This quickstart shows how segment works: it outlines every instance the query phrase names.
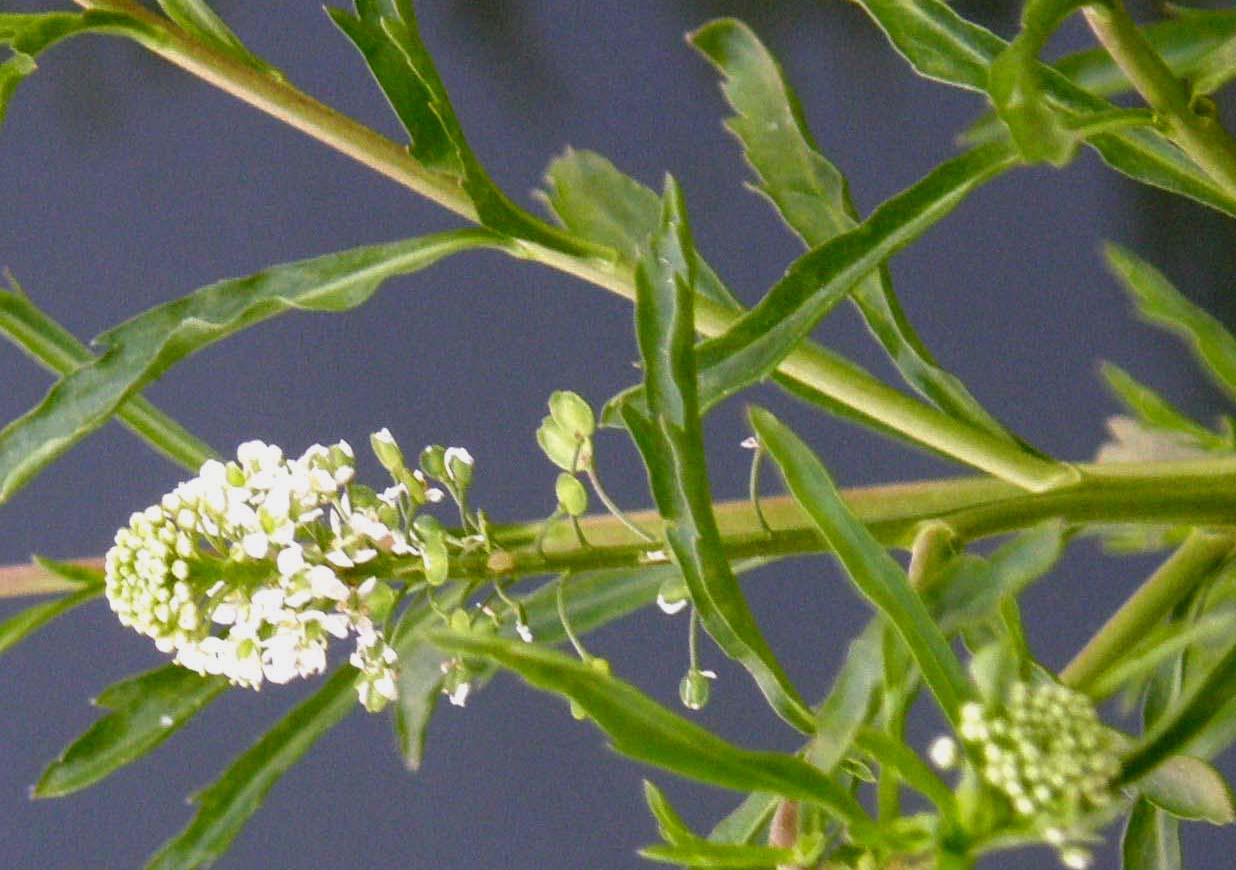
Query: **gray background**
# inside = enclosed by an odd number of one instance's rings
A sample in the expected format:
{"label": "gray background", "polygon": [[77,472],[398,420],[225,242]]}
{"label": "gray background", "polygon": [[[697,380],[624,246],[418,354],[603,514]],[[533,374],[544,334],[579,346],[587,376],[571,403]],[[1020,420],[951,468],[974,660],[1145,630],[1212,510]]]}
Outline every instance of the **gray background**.
{"label": "gray background", "polygon": [[[979,98],[915,79],[859,9],[832,3],[500,0],[421,2],[422,26],[474,146],[500,183],[524,203],[550,157],[567,145],[598,150],[651,186],[671,171],[685,188],[699,245],[745,301],[754,302],[799,250],[763,202],[743,190],[739,151],[719,126],[725,112],[712,71],[683,44],[681,34],[720,13],[743,16],[781,57],[823,148],[849,176],[859,207],[867,211],[955,152],[951,137],[982,109]],[[448,214],[121,41],[86,37],[54,51],[19,93],[0,141],[1,258],[38,302],[82,338],[205,283],[277,262],[456,226]],[[342,436],[362,445],[368,432],[387,424],[408,446],[437,441],[467,445],[478,459],[477,499],[498,519],[533,517],[551,509],[553,472],[532,442],[549,391],[571,387],[598,403],[636,378],[628,303],[539,267],[475,253],[387,286],[361,310],[343,316],[285,315],[191,358],[146,394],[222,450],[255,436],[295,449]],[[1001,419],[1042,448],[1065,458],[1090,457],[1115,406],[1095,378],[1098,359],[1113,359],[1207,419],[1224,407],[1176,342],[1134,321],[1096,253],[1102,239],[1118,239],[1163,268],[1189,293],[1231,324],[1234,225],[1193,205],[1125,182],[1087,153],[1064,172],[1024,168],[987,186],[891,265],[905,306],[932,348]],[[440,709],[421,774],[403,772],[384,716],[355,713],[283,780],[220,867],[635,867],[634,848],[655,839],[638,788],[645,771],[614,756],[594,729],[567,716],[564,706],[503,677],[462,710]],[[135,867],[190,817],[183,802],[307,688],[230,693],[158,752],[86,793],[58,802],[28,802],[25,790],[52,757],[97,716],[86,700],[116,679],[159,663],[159,654],[96,604],[62,620],[5,656],[0,672],[0,867]],[[0,510],[0,561],[99,554],[118,524],[184,476],[113,424],[81,445]],[[846,642],[868,613],[830,561],[815,558],[766,569],[748,588],[760,621],[792,675],[811,698],[826,690]],[[395,136],[397,127],[359,60],[313,2],[216,3],[251,45],[310,93]],[[1104,558],[1082,543],[1025,600],[1034,650],[1059,667],[1154,561]],[[756,395],[789,417],[848,485],[958,472],[953,468],[820,416],[766,391]],[[600,632],[590,644],[624,675],[669,702],[685,664],[685,622],[647,613]],[[701,722],[746,745],[789,748],[795,739],[763,706],[746,678],[706,647],[705,661],[723,673]],[[746,472],[740,402],[728,403],[708,419],[715,494],[741,497]],[[0,413],[7,421],[38,402],[51,380],[13,349],[0,346]],[[600,444],[604,475],[623,504],[644,504],[642,473],[629,446],[613,435]],[[659,777],[690,821],[704,829],[734,803],[733,796]],[[885,375],[890,373],[848,310],[824,323],[818,336]],[[1189,827],[1189,867],[1225,867],[1232,835]],[[961,11],[1008,35],[1014,11],[966,2]],[[1052,866],[1048,852],[985,866]],[[927,710],[915,732],[924,742],[940,724]],[[1072,26],[1058,45],[1083,43]],[[30,0],[3,9],[46,9]]]}

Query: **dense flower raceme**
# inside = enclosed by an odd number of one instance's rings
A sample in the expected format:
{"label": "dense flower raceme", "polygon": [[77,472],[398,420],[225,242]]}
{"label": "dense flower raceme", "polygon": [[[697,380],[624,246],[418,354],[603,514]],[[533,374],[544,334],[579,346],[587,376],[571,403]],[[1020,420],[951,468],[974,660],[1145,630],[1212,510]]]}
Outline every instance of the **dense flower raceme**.
{"label": "dense flower raceme", "polygon": [[[1088,851],[1070,843],[1085,835],[1085,816],[1108,807],[1114,796],[1110,785],[1121,768],[1111,733],[1101,722],[1089,697],[1052,682],[1035,685],[1017,681],[1010,686],[1003,703],[997,706],[973,702],[963,705],[958,732],[984,783],[1004,797],[1019,823],[1039,831],[1045,841],[1058,849],[1063,864],[1081,870],[1091,864]],[[928,751],[934,762],[945,768],[953,766],[958,756],[956,745],[948,738],[939,738]]]}
{"label": "dense flower raceme", "polygon": [[[396,656],[380,628],[395,600],[395,592],[380,574],[391,558],[424,559],[425,577],[430,575],[430,554],[444,562],[446,546],[440,526],[420,524],[430,532],[421,535],[412,519],[419,506],[442,499],[420,470],[407,470],[395,441],[384,429],[371,439],[376,455],[397,483],[381,493],[354,484],[354,453],[346,442],[310,448],[298,458],[287,459],[279,447],[252,440],[240,446],[234,462],[207,461],[197,475],[130,520],[106,556],[106,596],[122,623],[154,639],[160,651],[175,653],[175,662],[200,673],[224,675],[233,683],[257,689],[265,682],[282,683],[324,671],[329,640],[355,637],[351,662],[360,672],[357,688],[360,702],[375,711],[396,697]],[[451,448],[445,483],[455,491],[466,488],[473,459],[464,450]]]}

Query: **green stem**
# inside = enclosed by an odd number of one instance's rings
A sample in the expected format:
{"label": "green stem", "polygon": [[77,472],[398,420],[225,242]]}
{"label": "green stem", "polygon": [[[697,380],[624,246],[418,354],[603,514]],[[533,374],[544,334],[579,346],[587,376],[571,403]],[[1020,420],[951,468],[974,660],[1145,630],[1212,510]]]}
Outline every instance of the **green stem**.
{"label": "green stem", "polygon": [[1205,581],[1230,557],[1235,543],[1231,534],[1217,534],[1195,531],[1176,552],[1153,573],[1143,584],[1109,619],[1059,675],[1064,684],[1083,692],[1091,690],[1108,669],[1120,662],[1123,656],[1138,643],[1182,600],[1201,582]]}
{"label": "green stem", "polygon": [[[79,6],[125,13],[140,21],[153,36],[142,41],[151,51],[211,84],[466,219],[477,221],[474,206],[454,180],[421,166],[398,144],[310,97],[283,80],[268,76],[194,39],[172,23],[129,0],[74,0]],[[804,342],[783,360],[777,371],[916,442],[1027,489],[1040,491],[1070,478],[1068,466],[1030,454],[1014,443],[965,423],[907,396],[811,342]],[[595,257],[585,257],[517,239],[505,252],[535,261],[594,284],[634,301],[634,266],[607,249],[598,249]],[[695,328],[706,337],[727,331],[742,314],[701,296],[695,300]]]}
{"label": "green stem", "polygon": [[[849,489],[842,493],[850,509],[886,547],[910,548],[923,522],[940,519],[955,533],[958,543],[1011,532],[1054,517],[1076,524],[1141,524],[1230,527],[1236,532],[1236,457],[1212,460],[1167,462],[1122,466],[1080,465],[1081,481],[1070,487],[1043,493],[1028,493],[1012,484],[988,478],[960,478]],[[495,553],[476,552],[452,559],[453,578],[477,580],[647,565],[649,553],[660,549],[660,538],[650,543],[611,515],[595,515],[580,521],[588,540],[581,544],[571,526],[555,523],[537,549],[542,522],[494,527]],[[748,499],[716,503],[713,508],[726,552],[731,559],[766,558],[828,550],[811,520],[790,496],[763,498],[762,507],[773,534],[765,531]],[[69,589],[54,578],[35,579],[39,571],[22,566],[0,570],[0,598]],[[629,520],[660,535],[663,522],[655,510],[632,513]],[[419,578],[419,559],[394,572],[396,580]]]}
{"label": "green stem", "polygon": [[1090,28],[1147,103],[1159,116],[1165,126],[1167,134],[1190,158],[1231,195],[1236,196],[1236,142],[1213,114],[1197,111],[1189,88],[1184,81],[1176,77],[1146,39],[1119,0],[1111,0],[1109,5],[1087,7],[1082,11]]}

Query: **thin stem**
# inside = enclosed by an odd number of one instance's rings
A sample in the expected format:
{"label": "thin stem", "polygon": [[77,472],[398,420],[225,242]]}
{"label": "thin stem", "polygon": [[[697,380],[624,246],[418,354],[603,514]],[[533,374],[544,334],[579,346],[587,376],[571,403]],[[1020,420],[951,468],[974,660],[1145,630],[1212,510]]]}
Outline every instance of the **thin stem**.
{"label": "thin stem", "polygon": [[689,617],[688,640],[689,666],[689,671],[694,672],[699,670],[698,649],[698,634],[699,618],[696,609],[692,606]]}
{"label": "thin stem", "polygon": [[1111,0],[1107,5],[1085,7],[1083,13],[1090,28],[1150,107],[1154,109],[1166,127],[1167,135],[1200,167],[1230,195],[1236,197],[1236,141],[1211,112],[1198,112],[1189,88],[1184,81],[1176,77],[1146,39],[1119,0]]}
{"label": "thin stem", "polygon": [[1199,584],[1209,578],[1230,557],[1235,542],[1231,534],[1216,534],[1194,531],[1185,542],[1109,619],[1059,675],[1062,683],[1080,691],[1089,691],[1109,668],[1113,666]]}
{"label": "thin stem", "polygon": [[565,572],[558,579],[556,587],[556,601],[557,611],[561,624],[568,639],[582,661],[588,662],[592,657],[583,646],[571,625],[565,604],[564,590],[566,582],[571,575]]}
{"label": "thin stem", "polygon": [[590,464],[585,469],[586,474],[596,494],[607,510],[627,528],[647,542],[657,542],[659,539],[636,524],[622,511],[610,497],[601,484],[595,470]]}
{"label": "thin stem", "polygon": [[[179,67],[468,220],[478,220],[472,204],[455,180],[422,167],[401,146],[294,88],[286,81],[268,76],[200,42],[165,19],[128,0],[74,0],[79,6],[125,13],[140,21],[152,37],[141,40],[144,46]],[[1008,440],[972,426],[908,396],[806,340],[783,360],[778,371],[918,443],[1035,492],[1070,480],[1069,466],[1032,455]],[[514,256],[534,260],[634,301],[634,267],[611,251],[598,248],[595,255],[586,257],[519,239],[504,251]],[[727,331],[741,314],[699,295],[694,305],[695,329],[710,337]],[[545,225],[545,231],[562,235],[575,250],[583,243]]]}
{"label": "thin stem", "polygon": [[749,497],[761,526],[771,537],[772,531],[761,505],[760,482],[763,453],[763,449],[757,440],[753,453],[748,485]]}

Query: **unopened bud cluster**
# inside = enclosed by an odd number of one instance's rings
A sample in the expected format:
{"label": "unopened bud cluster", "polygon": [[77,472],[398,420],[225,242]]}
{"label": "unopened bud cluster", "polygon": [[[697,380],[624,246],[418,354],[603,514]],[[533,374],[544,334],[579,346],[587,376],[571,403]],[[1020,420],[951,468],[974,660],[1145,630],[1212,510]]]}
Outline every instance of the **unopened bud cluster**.
{"label": "unopened bud cluster", "polygon": [[[355,638],[351,662],[359,671],[358,696],[367,709],[377,710],[396,697],[397,657],[380,628],[395,606],[396,594],[387,580],[394,565],[420,561],[427,583],[444,582],[448,568],[448,535],[429,515],[415,516],[420,506],[443,498],[420,470],[409,470],[391,434],[383,429],[370,439],[375,453],[396,483],[380,493],[355,483],[355,457],[347,442],[310,448],[298,458],[286,458],[279,447],[252,440],[239,446],[235,462],[206,461],[197,477],[181,484],[158,503],[132,516],[106,556],[106,597],[122,623],[150,637],[179,664],[203,674],[223,675],[236,684],[257,689],[265,682],[283,683],[325,671],[329,638]],[[442,482],[454,492],[467,491],[473,458],[460,448],[441,449]]]}

